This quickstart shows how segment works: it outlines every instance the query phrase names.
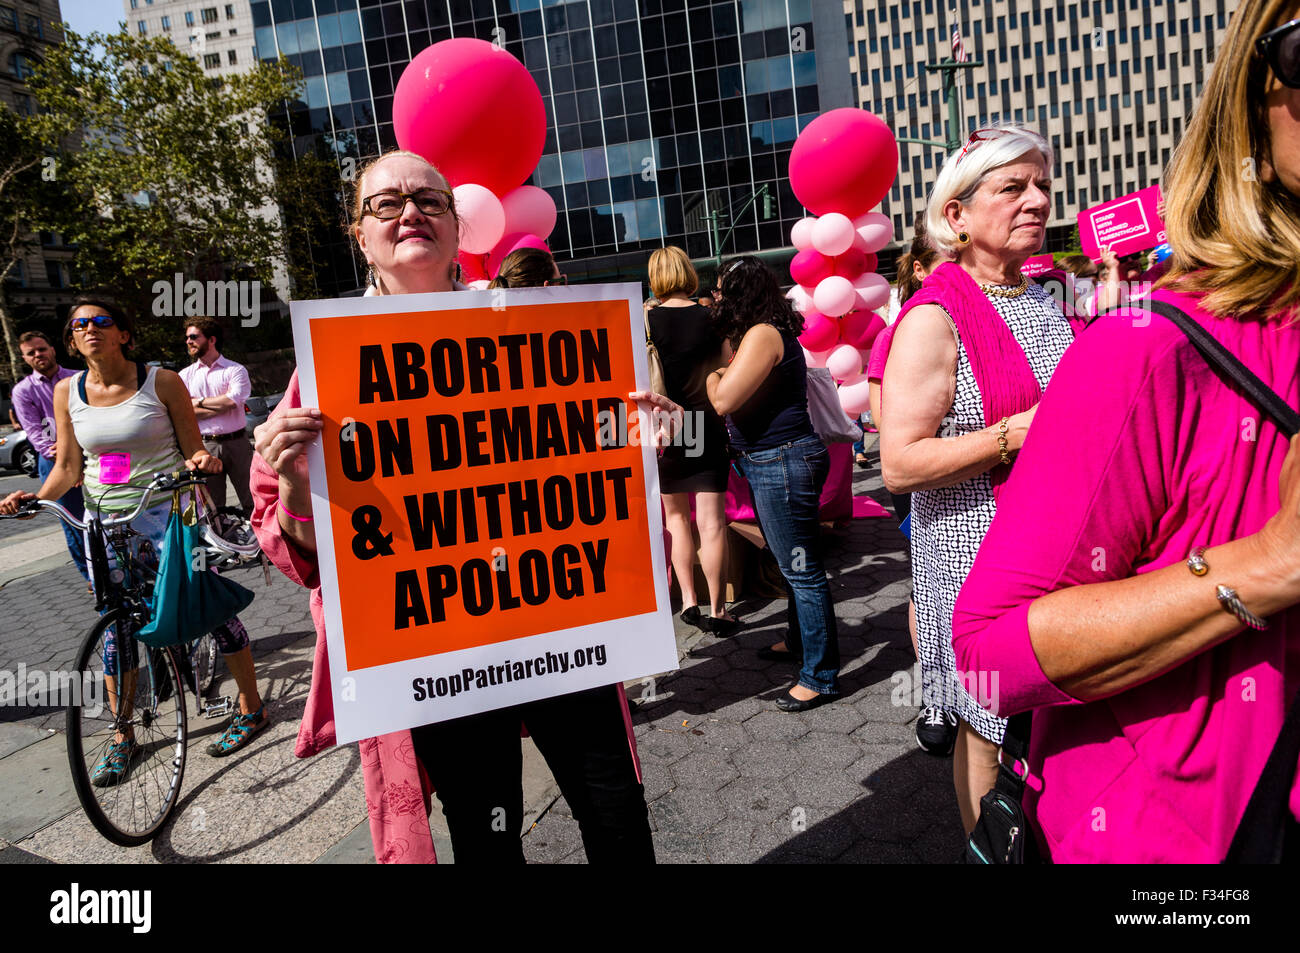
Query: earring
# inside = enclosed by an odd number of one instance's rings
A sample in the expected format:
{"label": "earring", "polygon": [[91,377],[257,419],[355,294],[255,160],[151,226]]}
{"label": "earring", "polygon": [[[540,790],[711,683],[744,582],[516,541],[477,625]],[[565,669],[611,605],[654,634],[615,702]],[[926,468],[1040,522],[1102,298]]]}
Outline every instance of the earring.
{"label": "earring", "polygon": [[374,270],[373,265],[368,265],[367,269],[366,282],[369,287],[377,287],[377,279]]}
{"label": "earring", "polygon": [[963,231],[963,232],[958,233],[957,238],[958,243],[962,245],[966,245],[970,243],[970,238],[969,234]]}

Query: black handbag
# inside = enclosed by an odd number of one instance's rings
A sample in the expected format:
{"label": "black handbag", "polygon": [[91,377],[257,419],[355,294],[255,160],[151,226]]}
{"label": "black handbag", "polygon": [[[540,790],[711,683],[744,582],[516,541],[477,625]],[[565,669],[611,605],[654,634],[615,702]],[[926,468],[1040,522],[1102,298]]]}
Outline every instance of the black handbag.
{"label": "black handbag", "polygon": [[1028,774],[1027,757],[1032,719],[1031,713],[1025,712],[1008,719],[999,756],[998,774],[994,787],[981,798],[979,818],[968,840],[961,862],[969,864],[1009,864],[1038,863],[1039,857],[1036,842],[1022,806],[1022,800]]}

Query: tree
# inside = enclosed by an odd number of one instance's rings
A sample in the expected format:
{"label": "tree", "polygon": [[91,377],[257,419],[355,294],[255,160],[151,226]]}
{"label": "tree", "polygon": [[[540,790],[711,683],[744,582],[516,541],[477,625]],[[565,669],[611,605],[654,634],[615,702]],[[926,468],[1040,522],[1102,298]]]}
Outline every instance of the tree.
{"label": "tree", "polygon": [[18,332],[14,326],[8,294],[8,280],[25,256],[31,244],[32,222],[39,217],[45,203],[42,176],[44,154],[29,118],[17,114],[6,105],[0,103],[0,142],[7,144],[0,162],[0,332],[4,340],[11,379],[17,381],[23,375],[23,364],[19,357]]}
{"label": "tree", "polygon": [[266,120],[268,110],[299,98],[301,75],[284,60],[219,80],[208,77],[195,61],[166,38],[144,38],[127,33],[79,35],[68,30],[64,44],[52,47],[29,84],[41,110],[33,120],[45,147],[56,154],[56,177],[70,198],[47,208],[42,228],[59,231],[79,247],[74,265],[86,286],[108,291],[136,315],[138,333],[146,353],[176,353],[178,316],[167,306],[156,318],[154,283],[229,277],[257,281],[269,289],[276,262],[285,260],[285,232],[276,208],[273,143],[278,133]]}

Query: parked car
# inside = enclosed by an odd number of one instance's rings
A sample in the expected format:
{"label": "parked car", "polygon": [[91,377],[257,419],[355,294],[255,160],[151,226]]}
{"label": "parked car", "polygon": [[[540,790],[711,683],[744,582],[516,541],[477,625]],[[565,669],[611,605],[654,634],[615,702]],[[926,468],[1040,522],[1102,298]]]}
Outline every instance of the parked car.
{"label": "parked car", "polygon": [[34,478],[38,476],[38,454],[22,429],[0,434],[0,468],[21,471]]}
{"label": "parked car", "polygon": [[262,397],[251,397],[245,402],[246,428],[251,438],[253,428],[265,422],[269,416],[274,410],[283,397],[283,393]]}

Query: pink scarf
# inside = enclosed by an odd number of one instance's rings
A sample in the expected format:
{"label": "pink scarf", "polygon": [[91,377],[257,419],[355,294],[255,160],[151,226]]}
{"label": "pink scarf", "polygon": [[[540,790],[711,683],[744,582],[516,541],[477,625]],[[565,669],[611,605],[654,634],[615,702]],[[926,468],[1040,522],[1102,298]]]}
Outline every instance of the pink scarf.
{"label": "pink scarf", "polygon": [[[923,305],[939,305],[952,317],[981,393],[986,426],[995,426],[1001,419],[1028,409],[1040,400],[1042,393],[1021,345],[983,292],[965,270],[955,263],[947,262],[937,267],[924,281],[899,314],[896,324],[913,308]],[[1011,470],[1000,465],[991,472],[993,490],[996,499]]]}

